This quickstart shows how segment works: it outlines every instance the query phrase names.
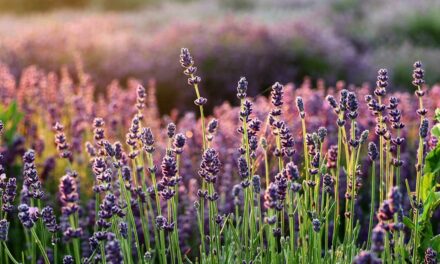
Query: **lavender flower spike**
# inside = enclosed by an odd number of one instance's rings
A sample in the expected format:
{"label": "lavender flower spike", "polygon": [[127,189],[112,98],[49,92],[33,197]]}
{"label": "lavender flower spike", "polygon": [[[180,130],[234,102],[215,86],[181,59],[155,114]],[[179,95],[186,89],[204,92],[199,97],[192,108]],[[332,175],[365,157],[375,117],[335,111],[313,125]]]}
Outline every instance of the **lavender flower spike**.
{"label": "lavender flower spike", "polygon": [[6,219],[2,219],[1,221],[0,219],[0,241],[7,241],[8,237],[9,225],[10,225],[8,221]]}

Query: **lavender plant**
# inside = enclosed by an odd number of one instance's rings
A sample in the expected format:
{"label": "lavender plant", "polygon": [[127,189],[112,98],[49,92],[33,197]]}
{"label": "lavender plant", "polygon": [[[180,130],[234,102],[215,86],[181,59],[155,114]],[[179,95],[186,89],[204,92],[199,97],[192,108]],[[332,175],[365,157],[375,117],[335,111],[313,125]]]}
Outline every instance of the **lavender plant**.
{"label": "lavender plant", "polygon": [[[225,104],[215,109],[213,117],[205,116],[204,106],[208,101],[201,96],[201,78],[195,75],[194,59],[188,49],[181,49],[180,62],[196,95],[195,103],[200,119],[191,113],[159,119],[154,117],[154,87],[145,88],[135,81],[127,91],[111,88],[118,96],[113,95],[106,101],[93,102],[92,96],[74,97],[86,94],[87,76],[80,78],[81,88],[73,90],[73,82],[65,75],[60,82],[53,81],[63,96],[47,98],[51,105],[48,109],[35,102],[29,105],[25,90],[17,100],[26,118],[19,130],[27,137],[1,148],[0,165],[0,263],[173,263],[438,263],[437,253],[440,247],[435,220],[440,199],[437,180],[440,156],[436,126],[430,132],[428,123],[439,122],[427,109],[435,108],[440,95],[440,87],[428,90],[423,80],[424,73],[419,62],[414,64],[413,82],[420,104],[415,107],[409,94],[388,92],[388,72],[384,69],[379,70],[375,89],[346,87],[340,83],[326,90],[321,86],[314,90],[305,84],[298,89],[277,82],[271,86],[270,98],[248,98],[250,84],[245,77],[240,77],[236,88],[239,108]],[[37,82],[34,75],[23,74],[27,83],[35,83],[33,95],[43,91],[45,82]],[[24,157],[21,162],[14,159],[19,153]],[[24,152],[21,143],[32,148]],[[45,140],[48,134],[56,141]],[[26,246],[16,238],[22,236]],[[15,200],[20,189],[20,202]],[[110,116],[107,111],[109,106],[113,109]],[[6,128],[1,121],[0,132]],[[357,98],[365,98],[364,104]]]}

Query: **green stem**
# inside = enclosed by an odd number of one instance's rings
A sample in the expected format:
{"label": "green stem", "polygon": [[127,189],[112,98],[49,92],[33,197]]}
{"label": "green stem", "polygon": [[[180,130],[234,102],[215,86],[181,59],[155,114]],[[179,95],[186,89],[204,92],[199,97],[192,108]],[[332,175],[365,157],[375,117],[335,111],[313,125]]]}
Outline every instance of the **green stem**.
{"label": "green stem", "polygon": [[371,235],[372,231],[374,214],[375,210],[375,190],[376,192],[375,183],[376,179],[375,178],[375,161],[372,161],[372,165],[371,184],[371,193],[370,212],[369,227],[367,243],[367,248],[370,248],[371,244]]}
{"label": "green stem", "polygon": [[15,264],[20,264],[13,256],[10,252],[7,246],[7,245],[3,240],[3,243],[2,243],[4,247],[6,253],[10,260]]}
{"label": "green stem", "polygon": [[40,250],[45,262],[45,264],[50,264],[50,262],[48,258],[47,254],[43,246],[36,233],[34,229],[34,227],[33,226],[30,230],[34,239],[36,244],[37,244],[40,249]]}

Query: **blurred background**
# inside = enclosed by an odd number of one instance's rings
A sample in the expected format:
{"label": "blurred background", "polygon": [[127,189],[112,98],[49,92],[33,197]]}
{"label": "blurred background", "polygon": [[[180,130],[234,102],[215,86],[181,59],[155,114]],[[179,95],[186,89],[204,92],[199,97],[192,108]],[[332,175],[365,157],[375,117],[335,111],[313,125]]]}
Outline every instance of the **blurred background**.
{"label": "blurred background", "polygon": [[369,0],[365,1],[345,0],[326,1],[320,0],[77,0],[0,0],[0,63],[6,64],[17,78],[25,67],[35,64],[48,71],[59,71],[64,64],[72,72],[82,70],[88,73],[100,91],[105,91],[107,86],[116,78],[123,86],[131,76],[146,82],[152,78],[156,79],[158,100],[161,113],[168,113],[174,107],[183,110],[193,108],[193,90],[188,87],[178,60],[181,46],[190,48],[203,81],[202,86],[203,95],[210,100],[210,106],[218,105],[224,100],[234,100],[236,83],[240,76],[246,76],[250,84],[251,95],[262,94],[274,81],[301,83],[307,75],[315,85],[319,77],[332,87],[338,79],[361,86],[365,82],[374,82],[378,68],[385,67],[390,71],[392,89],[412,89],[411,82],[412,63],[420,58],[425,64],[427,83],[431,84],[440,81],[440,1],[431,0],[421,1],[407,0],[391,1]]}

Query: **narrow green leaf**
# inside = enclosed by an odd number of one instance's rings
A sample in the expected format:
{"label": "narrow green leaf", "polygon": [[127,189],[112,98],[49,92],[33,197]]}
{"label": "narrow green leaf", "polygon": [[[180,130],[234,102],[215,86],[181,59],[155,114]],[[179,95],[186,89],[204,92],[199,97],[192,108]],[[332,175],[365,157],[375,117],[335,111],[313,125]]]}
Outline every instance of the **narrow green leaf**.
{"label": "narrow green leaf", "polygon": [[414,224],[411,219],[405,216],[404,217],[403,222],[405,225],[407,227],[413,230],[414,230],[415,226],[414,228]]}
{"label": "narrow green leaf", "polygon": [[421,197],[423,201],[426,201],[427,198],[429,193],[430,193],[433,188],[435,184],[434,182],[434,178],[435,178],[433,173],[427,173],[422,177],[421,190],[420,188],[421,193]]}
{"label": "narrow green leaf", "polygon": [[432,238],[431,237],[430,243],[431,247],[438,252],[440,251],[440,234],[438,235],[437,235]]}

